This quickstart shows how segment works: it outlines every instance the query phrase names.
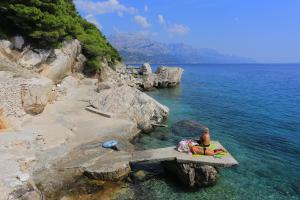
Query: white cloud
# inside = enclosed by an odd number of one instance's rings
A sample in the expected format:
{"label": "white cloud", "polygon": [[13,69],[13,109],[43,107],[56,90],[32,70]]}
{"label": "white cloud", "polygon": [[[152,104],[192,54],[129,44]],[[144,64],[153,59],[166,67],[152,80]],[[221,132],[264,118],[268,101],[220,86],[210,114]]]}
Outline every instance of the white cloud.
{"label": "white cloud", "polygon": [[166,27],[166,31],[172,35],[182,36],[188,33],[190,29],[188,29],[190,28],[181,24],[171,24]]}
{"label": "white cloud", "polygon": [[147,12],[148,12],[149,8],[148,9],[148,5],[145,5],[144,7],[144,11]]}
{"label": "white cloud", "polygon": [[74,0],[75,4],[78,9],[83,11],[84,12],[95,15],[99,14],[116,13],[120,16],[124,15],[122,14],[124,13],[128,13],[133,14],[137,12],[137,9],[133,7],[128,7],[122,4],[117,0],[108,0],[99,2],[95,2],[90,0]]}
{"label": "white cloud", "polygon": [[147,28],[151,26],[152,25],[148,22],[147,18],[144,17],[139,15],[138,15],[134,16],[134,18],[135,22],[144,28]]}
{"label": "white cloud", "polygon": [[158,35],[158,33],[156,32],[154,32],[146,30],[144,31],[140,31],[136,33],[144,36],[147,37],[154,37]]}
{"label": "white cloud", "polygon": [[123,12],[119,11],[117,13],[118,16],[122,17],[124,14]]}
{"label": "white cloud", "polygon": [[102,27],[98,21],[97,20],[95,16],[91,14],[89,14],[85,16],[85,19],[90,22],[97,26],[101,31]]}
{"label": "white cloud", "polygon": [[172,36],[182,36],[188,33],[190,29],[189,27],[182,24],[171,23],[166,20],[163,15],[159,14],[158,16],[158,20],[159,24],[163,27],[166,32],[167,32]]}
{"label": "white cloud", "polygon": [[158,17],[159,24],[161,24],[161,25],[165,24],[165,20],[163,15],[159,14]]}

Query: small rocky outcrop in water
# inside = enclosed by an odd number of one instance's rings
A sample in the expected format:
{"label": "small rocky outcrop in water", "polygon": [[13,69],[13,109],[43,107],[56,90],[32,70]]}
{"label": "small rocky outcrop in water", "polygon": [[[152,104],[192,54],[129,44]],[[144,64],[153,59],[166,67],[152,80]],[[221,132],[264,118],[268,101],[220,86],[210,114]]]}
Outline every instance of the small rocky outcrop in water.
{"label": "small rocky outcrop in water", "polygon": [[211,186],[215,185],[219,177],[218,171],[215,167],[206,165],[202,165],[193,163],[178,163],[175,161],[163,161],[162,164],[166,170],[177,175],[177,176],[181,182],[190,187],[204,187]]}
{"label": "small rocky outcrop in water", "polygon": [[181,81],[181,77],[184,70],[182,68],[178,67],[171,67],[163,66],[159,67],[155,73],[152,73],[152,71],[151,67],[149,63],[144,63],[141,67],[135,68],[136,67],[121,68],[117,69],[120,78],[124,80],[130,85],[137,88],[138,89],[144,91],[150,90],[154,88],[163,88],[174,87],[180,83]]}
{"label": "small rocky outcrop in water", "polygon": [[145,63],[140,67],[139,72],[141,75],[145,75],[152,74],[152,69],[149,63]]}
{"label": "small rocky outcrop in water", "polygon": [[183,73],[183,69],[178,67],[172,67],[162,66],[158,68],[156,72],[157,76],[157,85],[153,85],[156,87],[161,88],[173,87],[180,83],[182,74]]}
{"label": "small rocky outcrop in water", "polygon": [[[203,165],[192,163],[178,163],[175,161],[167,161],[162,163],[165,169],[177,175],[178,178],[186,185],[192,187],[203,187],[215,185],[217,181],[219,176],[217,169],[213,166]],[[207,128],[207,126],[198,123],[198,122],[190,120],[182,120],[177,122],[173,125],[171,129],[173,133],[179,136],[184,137],[199,137],[204,128]]]}

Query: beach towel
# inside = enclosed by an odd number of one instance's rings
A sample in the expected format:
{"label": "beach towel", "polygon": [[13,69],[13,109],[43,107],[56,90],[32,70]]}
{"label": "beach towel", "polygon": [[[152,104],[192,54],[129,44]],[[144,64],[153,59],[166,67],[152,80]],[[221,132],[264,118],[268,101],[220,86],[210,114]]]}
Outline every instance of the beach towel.
{"label": "beach towel", "polygon": [[[228,152],[221,152],[219,153],[213,156],[216,158],[222,158],[228,155]],[[208,147],[207,148],[211,150],[213,150],[217,148],[215,143],[211,142],[210,146]],[[208,155],[196,154],[192,154],[193,157],[207,156]]]}

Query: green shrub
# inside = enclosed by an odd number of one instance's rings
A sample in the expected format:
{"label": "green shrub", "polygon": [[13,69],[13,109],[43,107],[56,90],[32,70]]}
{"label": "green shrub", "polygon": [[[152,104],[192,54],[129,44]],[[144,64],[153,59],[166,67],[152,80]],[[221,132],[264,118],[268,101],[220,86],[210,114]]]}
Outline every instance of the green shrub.
{"label": "green shrub", "polygon": [[0,27],[0,38],[9,35],[21,34],[30,42],[35,46],[43,48],[55,48],[61,45],[62,41],[76,38],[81,42],[83,49],[83,54],[88,58],[87,65],[88,71],[94,71],[100,67],[100,63],[104,58],[112,64],[122,59],[116,49],[111,46],[106,39],[94,24],[90,23],[81,17],[77,12],[74,4],[72,0],[11,0],[4,2],[0,2],[0,16],[1,20]]}

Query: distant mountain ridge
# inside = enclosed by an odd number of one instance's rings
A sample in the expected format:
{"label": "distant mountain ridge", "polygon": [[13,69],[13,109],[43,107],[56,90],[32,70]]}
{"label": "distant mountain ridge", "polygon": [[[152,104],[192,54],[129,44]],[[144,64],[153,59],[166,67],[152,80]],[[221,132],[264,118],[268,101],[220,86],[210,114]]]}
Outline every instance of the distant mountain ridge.
{"label": "distant mountain ridge", "polygon": [[174,43],[168,44],[160,42],[154,41],[148,37],[143,34],[135,33],[118,33],[108,37],[108,39],[113,46],[117,49],[123,58],[125,63],[140,63],[147,62],[160,64],[161,63],[167,64],[186,63],[192,64],[201,63],[251,63],[255,62],[253,59],[232,55],[223,54],[213,49],[201,48],[195,48],[189,45],[182,43]]}

